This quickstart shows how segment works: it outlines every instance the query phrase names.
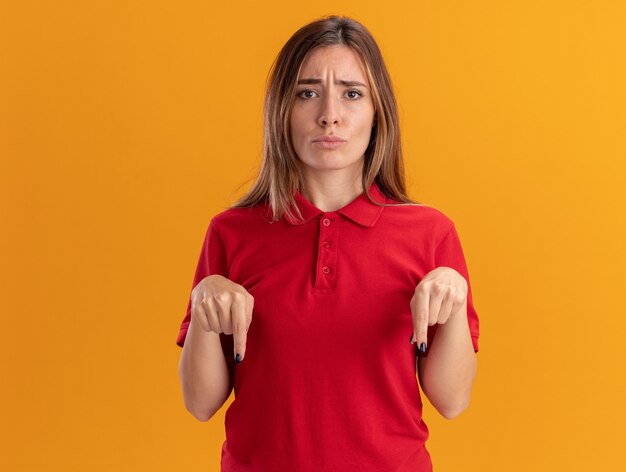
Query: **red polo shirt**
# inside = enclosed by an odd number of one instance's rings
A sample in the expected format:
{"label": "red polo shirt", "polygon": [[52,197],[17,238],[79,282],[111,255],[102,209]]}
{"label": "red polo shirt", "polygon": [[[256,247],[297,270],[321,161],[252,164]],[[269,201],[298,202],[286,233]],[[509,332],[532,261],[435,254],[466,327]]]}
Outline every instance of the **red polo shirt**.
{"label": "red polo shirt", "polygon": [[[226,411],[221,463],[223,472],[264,471],[322,472],[327,471],[427,472],[433,469],[425,445],[429,432],[422,418],[422,402],[416,374],[417,346],[408,343],[413,329],[410,301],[421,278],[439,265],[454,268],[470,282],[461,246],[453,221],[436,209],[421,205],[380,207],[370,203],[364,193],[338,211],[322,212],[297,191],[295,196],[306,222],[297,224],[285,218],[270,224],[268,205],[226,209],[211,218],[191,288],[208,275],[218,273],[243,286],[255,299],[243,363],[236,365],[234,383],[235,398]],[[478,351],[479,323],[469,290],[467,313],[474,350]],[[182,347],[190,318],[191,299],[176,342]],[[376,184],[369,189],[374,201],[399,203],[384,196]],[[232,335],[220,335],[226,355],[233,355]],[[429,350],[438,325],[433,325],[428,332]]]}

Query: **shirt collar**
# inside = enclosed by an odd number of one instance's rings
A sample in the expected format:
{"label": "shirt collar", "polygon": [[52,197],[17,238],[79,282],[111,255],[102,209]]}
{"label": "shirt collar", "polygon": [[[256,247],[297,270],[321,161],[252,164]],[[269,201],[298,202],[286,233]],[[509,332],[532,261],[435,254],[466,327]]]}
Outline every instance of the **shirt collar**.
{"label": "shirt collar", "polygon": [[[355,199],[342,208],[334,211],[365,227],[372,227],[376,223],[385,207],[376,205],[370,202],[364,191]],[[292,220],[285,214],[286,221],[292,225],[302,224],[325,212],[315,206],[305,198],[299,190],[295,190],[294,199],[300,210],[304,220],[303,222],[299,222]],[[387,199],[382,193],[376,182],[373,182],[368,190],[373,201],[381,203],[388,203]]]}

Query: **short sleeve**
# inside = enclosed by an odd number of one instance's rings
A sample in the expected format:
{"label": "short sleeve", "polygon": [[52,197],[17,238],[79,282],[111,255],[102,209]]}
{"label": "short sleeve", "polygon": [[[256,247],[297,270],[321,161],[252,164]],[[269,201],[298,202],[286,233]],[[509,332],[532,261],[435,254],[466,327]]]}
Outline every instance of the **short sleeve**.
{"label": "short sleeve", "polygon": [[[459,237],[453,223],[436,248],[434,257],[435,267],[449,267],[460,273],[466,280],[468,285],[467,308],[468,323],[474,351],[478,353],[479,321],[474,305],[468,270]],[[429,351],[437,329],[438,325],[428,326],[427,339],[427,349],[425,354],[418,353],[422,357],[426,357]]]}
{"label": "short sleeve", "polygon": [[215,226],[215,222],[212,219],[207,229],[200,253],[195,272],[185,315],[182,321],[177,338],[176,343],[178,346],[183,347],[185,339],[191,318],[191,294],[198,283],[203,279],[209,275],[218,274],[227,277],[229,272],[226,257],[226,251]]}

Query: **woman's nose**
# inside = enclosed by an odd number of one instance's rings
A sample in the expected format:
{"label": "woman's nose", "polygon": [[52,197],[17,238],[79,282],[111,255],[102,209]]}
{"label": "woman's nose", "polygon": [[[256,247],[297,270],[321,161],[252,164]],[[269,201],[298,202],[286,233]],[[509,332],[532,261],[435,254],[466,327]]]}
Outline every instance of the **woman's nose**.
{"label": "woman's nose", "polygon": [[336,100],[331,94],[327,94],[323,100],[319,118],[318,119],[318,123],[322,126],[329,126],[334,125],[339,123],[339,108],[336,102]]}

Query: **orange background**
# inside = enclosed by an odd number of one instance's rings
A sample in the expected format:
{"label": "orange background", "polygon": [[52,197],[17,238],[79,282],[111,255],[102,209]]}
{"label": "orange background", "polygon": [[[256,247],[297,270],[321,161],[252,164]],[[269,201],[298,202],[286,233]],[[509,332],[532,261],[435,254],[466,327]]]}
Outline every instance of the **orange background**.
{"label": "orange background", "polygon": [[437,471],[625,471],[626,326],[624,304],[626,217],[626,7],[623,1],[461,1],[415,2],[341,1],[252,3],[147,1],[40,2],[4,1],[0,6],[0,160],[2,367],[0,470],[121,471],[218,471],[225,407],[207,423],[198,422],[184,408],[177,370],[181,349],[174,344],[187,303],[203,236],[210,218],[244,193],[260,164],[262,93],[270,64],[288,37],[303,24],[329,12],[354,16],[371,30],[384,52],[400,105],[410,196],[446,212],[456,223],[465,251],[481,325],[478,373],[469,409],[452,421],[445,420],[426,402],[425,418],[432,434],[427,444]]}

